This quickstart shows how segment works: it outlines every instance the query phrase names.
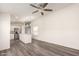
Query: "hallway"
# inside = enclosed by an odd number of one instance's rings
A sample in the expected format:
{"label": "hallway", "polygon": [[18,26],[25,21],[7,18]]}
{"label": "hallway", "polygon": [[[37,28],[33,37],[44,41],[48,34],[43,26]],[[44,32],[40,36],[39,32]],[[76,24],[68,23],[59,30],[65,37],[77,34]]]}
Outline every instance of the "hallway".
{"label": "hallway", "polygon": [[11,40],[11,48],[10,49],[5,51],[1,51],[0,54],[2,56],[79,56],[79,51],[74,49],[69,48],[60,46],[58,45],[48,43],[36,40],[33,39],[32,43],[26,44],[25,44],[18,40]]}

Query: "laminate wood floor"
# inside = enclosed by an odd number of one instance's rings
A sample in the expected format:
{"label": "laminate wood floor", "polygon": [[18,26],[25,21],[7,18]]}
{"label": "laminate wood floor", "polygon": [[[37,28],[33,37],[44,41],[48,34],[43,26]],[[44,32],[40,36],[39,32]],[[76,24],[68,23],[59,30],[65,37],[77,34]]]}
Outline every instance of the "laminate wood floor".
{"label": "laminate wood floor", "polygon": [[35,40],[33,39],[32,43],[26,44],[25,44],[18,40],[11,40],[11,48],[7,50],[1,51],[0,52],[0,56],[79,56],[79,50],[74,49],[66,47],[60,46],[61,45],[51,44],[46,42]]}

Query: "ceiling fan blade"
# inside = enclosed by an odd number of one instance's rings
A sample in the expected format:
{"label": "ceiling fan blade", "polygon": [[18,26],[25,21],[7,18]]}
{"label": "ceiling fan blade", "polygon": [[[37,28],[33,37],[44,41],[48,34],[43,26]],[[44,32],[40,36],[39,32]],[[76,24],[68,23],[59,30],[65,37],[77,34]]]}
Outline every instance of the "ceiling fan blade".
{"label": "ceiling fan blade", "polygon": [[44,3],[42,7],[45,8],[48,4],[49,3]]}
{"label": "ceiling fan blade", "polygon": [[33,14],[39,11],[40,10],[37,10],[33,12],[31,13]]}
{"label": "ceiling fan blade", "polygon": [[41,11],[41,15],[44,15],[43,11],[42,13]]}
{"label": "ceiling fan blade", "polygon": [[44,11],[54,11],[51,9],[44,9]]}
{"label": "ceiling fan blade", "polygon": [[32,4],[29,5],[38,9],[40,9],[40,7],[38,7]]}

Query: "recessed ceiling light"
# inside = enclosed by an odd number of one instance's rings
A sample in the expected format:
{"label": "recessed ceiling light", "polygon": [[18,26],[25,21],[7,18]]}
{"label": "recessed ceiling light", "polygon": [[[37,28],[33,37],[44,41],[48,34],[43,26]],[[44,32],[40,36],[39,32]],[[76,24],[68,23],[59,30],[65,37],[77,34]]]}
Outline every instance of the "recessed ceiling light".
{"label": "recessed ceiling light", "polygon": [[30,21],[34,19],[34,16],[28,16],[27,15],[26,20]]}

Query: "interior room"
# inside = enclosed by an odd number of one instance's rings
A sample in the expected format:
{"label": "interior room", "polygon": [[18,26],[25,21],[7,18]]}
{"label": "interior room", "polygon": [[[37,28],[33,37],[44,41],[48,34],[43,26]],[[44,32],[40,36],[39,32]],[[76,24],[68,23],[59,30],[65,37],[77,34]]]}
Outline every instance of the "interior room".
{"label": "interior room", "polygon": [[0,56],[79,56],[79,3],[0,3]]}

